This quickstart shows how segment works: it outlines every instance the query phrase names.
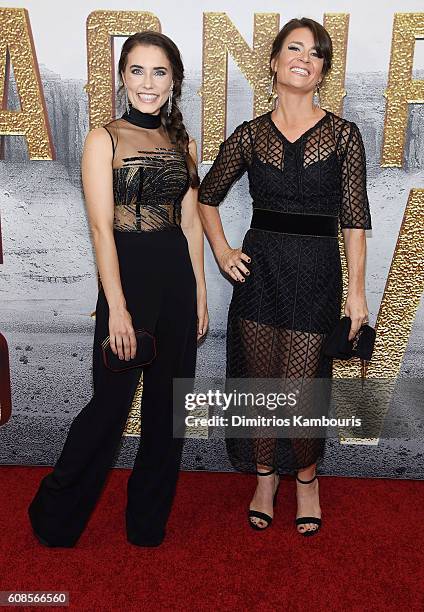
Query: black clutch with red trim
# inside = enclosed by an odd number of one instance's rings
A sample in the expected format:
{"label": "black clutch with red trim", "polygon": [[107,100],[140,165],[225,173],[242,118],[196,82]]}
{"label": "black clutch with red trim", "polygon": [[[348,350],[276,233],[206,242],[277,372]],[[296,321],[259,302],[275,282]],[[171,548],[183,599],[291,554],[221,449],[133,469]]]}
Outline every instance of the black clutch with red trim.
{"label": "black clutch with red trim", "polygon": [[113,372],[120,372],[135,368],[139,368],[149,364],[153,361],[156,356],[156,340],[154,336],[146,330],[143,329],[135,331],[137,345],[136,354],[134,358],[127,361],[124,359],[120,359],[111,349],[109,335],[102,343],[102,348],[104,365]]}

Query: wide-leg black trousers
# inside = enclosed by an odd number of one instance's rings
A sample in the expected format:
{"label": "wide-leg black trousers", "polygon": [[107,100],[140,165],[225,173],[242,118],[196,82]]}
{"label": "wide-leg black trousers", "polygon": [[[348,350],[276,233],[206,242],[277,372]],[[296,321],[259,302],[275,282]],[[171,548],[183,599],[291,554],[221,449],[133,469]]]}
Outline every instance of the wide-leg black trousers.
{"label": "wide-leg black trousers", "polygon": [[[141,233],[115,232],[121,279],[128,310],[132,316],[134,329],[144,328],[155,334],[157,343],[157,358],[143,369],[143,388],[141,410],[141,433],[140,444],[127,487],[126,528],[128,541],[141,546],[155,546],[162,542],[173,500],[180,466],[183,440],[173,436],[173,377],[194,378],[196,361],[197,333],[196,283],[185,236],[180,228]],[[141,374],[141,368],[115,373],[104,367],[100,343],[109,333],[108,323],[109,311],[104,292],[100,287],[97,303],[93,356],[93,374],[94,394],[89,402],[73,420],[61,454],[52,472],[43,478],[28,511],[33,530],[52,545],[73,547],[81,534],[98,499],[118,448]]]}

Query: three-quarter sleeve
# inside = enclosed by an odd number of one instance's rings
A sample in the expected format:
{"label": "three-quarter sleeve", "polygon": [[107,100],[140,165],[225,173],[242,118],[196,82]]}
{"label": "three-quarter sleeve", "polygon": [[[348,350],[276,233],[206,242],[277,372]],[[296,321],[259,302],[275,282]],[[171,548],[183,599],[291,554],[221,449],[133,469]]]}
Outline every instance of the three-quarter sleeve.
{"label": "three-quarter sleeve", "polygon": [[350,131],[341,167],[342,195],[340,218],[340,228],[350,228],[371,229],[371,218],[367,190],[366,156],[362,136],[356,123],[350,122]]}
{"label": "three-quarter sleeve", "polygon": [[226,196],[230,188],[242,175],[246,170],[248,166],[248,150],[250,146],[250,137],[248,123],[245,121],[237,127],[231,135],[220,145],[218,154],[211,167],[203,179],[199,191],[198,198],[201,203],[213,206],[218,206]]}

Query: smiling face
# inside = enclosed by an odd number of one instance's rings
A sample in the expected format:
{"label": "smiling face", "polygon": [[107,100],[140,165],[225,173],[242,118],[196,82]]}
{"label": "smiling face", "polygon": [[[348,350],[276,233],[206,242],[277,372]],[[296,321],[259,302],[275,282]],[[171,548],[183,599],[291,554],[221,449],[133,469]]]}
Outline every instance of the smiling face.
{"label": "smiling face", "polygon": [[165,53],[160,47],[153,45],[137,45],[129,52],[125,69],[122,76],[123,82],[127,89],[129,101],[136,108],[142,112],[153,114],[159,114],[161,108],[168,98],[172,84],[172,69],[169,61]]}
{"label": "smiling face", "polygon": [[316,45],[312,31],[307,27],[293,29],[287,36],[283,42],[279,55],[274,59],[271,65],[273,71],[277,73],[277,84],[283,85],[306,92],[314,91],[317,83],[321,83],[324,59],[319,57],[315,45]]}

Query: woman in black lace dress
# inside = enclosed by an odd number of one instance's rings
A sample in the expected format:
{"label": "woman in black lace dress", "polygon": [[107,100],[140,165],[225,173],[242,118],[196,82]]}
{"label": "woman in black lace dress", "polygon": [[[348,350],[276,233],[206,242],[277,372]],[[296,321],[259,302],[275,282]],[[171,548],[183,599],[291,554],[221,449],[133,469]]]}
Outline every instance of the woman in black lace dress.
{"label": "woman in black lace dress", "polygon": [[[97,501],[119,445],[140,377],[143,372],[140,445],[127,486],[126,529],[128,541],[139,546],[157,546],[162,542],[174,495],[179,469],[183,439],[173,437],[173,377],[194,378],[197,341],[205,332],[208,322],[203,264],[203,233],[197,206],[198,181],[195,144],[187,135],[177,103],[183,78],[183,67],[178,49],[168,37],[155,32],[143,32],[129,37],[123,45],[118,71],[125,87],[127,110],[122,117],[90,132],[86,140],[82,163],[83,184],[101,283],[97,303],[93,358],[94,396],[73,421],[62,452],[52,472],[44,478],[29,508],[29,515],[35,534],[43,545],[71,547],[77,542]],[[148,366],[113,373],[103,364],[101,343],[109,335],[112,350],[120,359],[130,361],[136,354],[135,330],[146,329],[156,337],[157,356]]]}
{"label": "woman in black lace dress", "polygon": [[[219,153],[199,190],[202,222],[220,266],[235,282],[229,313],[227,333],[227,378],[332,378],[332,360],[322,354],[323,341],[341,317],[342,275],[338,238],[338,223],[342,229],[349,273],[348,293],[344,311],[352,320],[350,339],[368,317],[364,283],[366,244],[364,230],[371,228],[367,191],[364,147],[357,125],[315,105],[314,94],[331,66],[332,41],[325,29],[313,20],[304,18],[286,23],[274,41],[270,61],[272,90],[278,98],[275,110],[241,124],[221,146]],[[257,487],[249,509],[249,523],[255,529],[265,529],[272,522],[274,497],[279,483],[279,473],[297,472],[297,530],[304,535],[315,534],[322,523],[316,469],[323,459],[325,439],[321,438],[260,437],[249,439],[227,437],[227,448],[233,467],[243,471],[253,471],[258,474]],[[241,248],[232,249],[226,240],[217,207],[233,184],[246,170],[248,174],[250,194],[253,200],[253,217]]]}

